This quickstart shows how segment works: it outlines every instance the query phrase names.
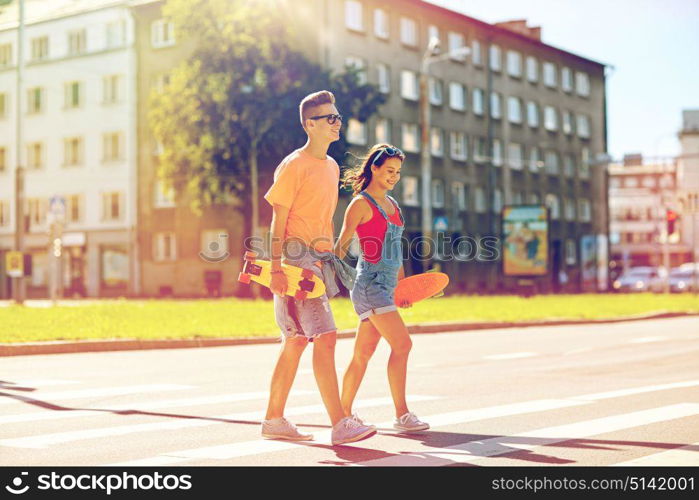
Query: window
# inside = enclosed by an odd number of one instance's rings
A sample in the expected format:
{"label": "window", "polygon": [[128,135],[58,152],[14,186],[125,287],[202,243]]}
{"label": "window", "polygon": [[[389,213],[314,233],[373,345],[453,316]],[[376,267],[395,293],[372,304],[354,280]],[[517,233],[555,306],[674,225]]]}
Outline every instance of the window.
{"label": "window", "polygon": [[418,178],[413,176],[406,176],[401,179],[402,189],[402,200],[404,205],[411,206],[419,206],[418,185]]}
{"label": "window", "polygon": [[563,157],[564,174],[566,177],[573,178],[575,174],[575,165],[574,156],[570,154],[565,154]]}
{"label": "window", "polygon": [[511,123],[520,124],[522,123],[522,109],[521,100],[516,97],[508,97],[508,118]]}
{"label": "window", "polygon": [[68,55],[73,56],[83,54],[86,50],[86,33],[84,29],[72,31],[68,33]]}
{"label": "window", "polygon": [[42,113],[44,109],[44,90],[41,86],[27,89],[28,97],[28,106],[27,111],[29,114],[33,114]]}
{"label": "window", "polygon": [[361,58],[356,56],[347,56],[345,59],[345,66],[353,69],[357,71],[358,82],[362,85],[367,83],[366,65],[365,60]]}
{"label": "window", "polygon": [[551,106],[546,106],[544,110],[544,127],[549,131],[556,131],[558,127],[557,118],[557,113],[555,108]]}
{"label": "window", "polygon": [[589,199],[580,199],[578,202],[578,206],[579,220],[582,222],[591,222],[591,205]]}
{"label": "window", "polygon": [[577,117],[577,129],[579,138],[588,139],[590,136],[590,129],[589,118],[587,115],[579,114]]}
{"label": "window", "polygon": [[47,35],[42,37],[34,38],[31,42],[31,57],[32,61],[38,61],[47,60],[49,53],[49,40]]}
{"label": "window", "polygon": [[28,213],[29,217],[31,226],[43,226],[46,221],[46,216],[48,201],[47,199],[37,198],[27,198]]}
{"label": "window", "polygon": [[522,191],[517,190],[513,192],[512,199],[512,204],[516,205],[520,205],[523,204],[524,195]]}
{"label": "window", "polygon": [[77,166],[82,164],[83,148],[83,142],[82,138],[76,137],[64,139],[64,166]]}
{"label": "window", "polygon": [[[383,39],[389,39],[389,25],[388,14],[382,9],[374,9],[374,32],[376,37]],[[360,13],[361,11],[361,3],[360,5]],[[360,21],[361,24],[361,18]]]}
{"label": "window", "polygon": [[353,118],[348,121],[347,132],[347,141],[352,144],[361,145],[367,145],[367,130],[366,123],[361,122],[358,120]]}
{"label": "window", "polygon": [[4,44],[0,44],[0,68],[6,68],[11,66],[13,62],[12,45],[13,44],[8,43]]}
{"label": "window", "polygon": [[170,77],[169,73],[161,73],[154,76],[153,79],[153,87],[157,93],[162,93],[169,84],[170,82]]}
{"label": "window", "polygon": [[507,156],[509,165],[513,169],[521,170],[523,167],[523,145],[516,143],[511,143],[508,145],[508,149]]}
{"label": "window", "polygon": [[376,64],[377,72],[377,76],[379,91],[386,94],[390,93],[390,69],[388,65],[381,63]]}
{"label": "window", "polygon": [[429,78],[429,100],[432,105],[439,106],[443,104],[443,93],[442,84],[441,80],[434,78]]}
{"label": "window", "polygon": [[564,216],[567,221],[575,221],[575,203],[573,199],[566,198],[564,201]]}
{"label": "window", "polygon": [[160,179],[157,179],[154,185],[154,208],[168,208],[175,207],[175,191],[173,186]]}
{"label": "window", "polygon": [[590,153],[589,148],[583,147],[581,150],[580,173],[580,178],[584,179],[588,179],[590,174]]}
{"label": "window", "polygon": [[501,95],[496,92],[492,92],[490,96],[490,104],[491,108],[490,113],[492,118],[496,119],[500,119],[502,115],[501,103],[502,99]]}
{"label": "window", "polygon": [[541,153],[539,147],[534,146],[529,149],[529,170],[533,172],[538,172],[543,165]]}
{"label": "window", "polygon": [[[428,28],[428,43],[434,38],[441,41],[440,31],[438,27],[434,25],[429,25]],[[437,52],[439,52],[439,49],[437,49]]]}
{"label": "window", "polygon": [[491,45],[489,50],[490,68],[491,70],[499,72],[501,69],[501,50],[499,46],[495,45]]}
{"label": "window", "polygon": [[418,45],[417,32],[417,26],[416,22],[412,19],[404,17],[401,17],[400,24],[401,38],[401,42],[406,45],[413,47],[415,47]]}
{"label": "window", "polygon": [[103,162],[111,162],[118,161],[123,159],[122,150],[123,135],[117,132],[103,133]]}
{"label": "window", "polygon": [[452,195],[454,206],[458,211],[465,211],[467,208],[466,202],[465,187],[462,182],[452,182]]}
{"label": "window", "polygon": [[493,139],[493,151],[492,164],[495,166],[502,166],[503,162],[503,153],[502,142],[498,139]]}
{"label": "window", "polygon": [[545,155],[545,165],[547,174],[557,175],[559,172],[559,160],[558,153],[554,151],[547,151]]}
{"label": "window", "polygon": [[474,197],[475,211],[479,213],[483,213],[486,211],[485,194],[483,187],[476,187],[474,191]]}
{"label": "window", "polygon": [[545,196],[545,203],[549,210],[551,219],[558,220],[560,217],[560,211],[559,198],[554,194],[550,193]]}
{"label": "window", "polygon": [[102,194],[102,220],[107,221],[115,221],[120,219],[122,214],[122,194],[119,192],[108,192]]}
{"label": "window", "polygon": [[436,208],[440,208],[444,207],[444,200],[445,196],[444,189],[444,182],[440,179],[432,179],[432,197],[432,207]]}
{"label": "window", "polygon": [[487,150],[487,142],[486,138],[482,137],[476,137],[474,143],[474,162],[481,163],[487,161],[489,157],[489,154]]}
{"label": "window", "polygon": [[442,129],[435,127],[431,128],[430,141],[430,149],[433,156],[439,157],[443,157],[444,149],[444,135]]}
{"label": "window", "polygon": [[467,159],[467,154],[468,148],[465,134],[461,132],[450,132],[450,157],[455,160],[464,161]]}
{"label": "window", "polygon": [[106,44],[107,48],[120,47],[125,43],[125,20],[118,20],[110,22],[106,25]]}
{"label": "window", "polygon": [[161,48],[171,46],[175,44],[175,39],[174,24],[163,19],[155,20],[151,25],[151,43],[153,48]]}
{"label": "window", "polygon": [[590,83],[588,74],[583,72],[576,72],[576,91],[579,96],[586,97],[590,95]]}
{"label": "window", "polygon": [[531,204],[537,205],[541,203],[541,199],[538,193],[530,193],[528,197],[528,202]]}
{"label": "window", "polygon": [[569,67],[563,67],[561,71],[561,87],[563,91],[568,93],[572,92],[573,88],[572,72]]}
{"label": "window", "polygon": [[577,259],[576,252],[576,241],[573,239],[566,239],[566,253],[565,257],[567,265],[572,265],[576,264]]}
{"label": "window", "polygon": [[554,64],[549,62],[544,62],[543,69],[543,80],[545,85],[552,88],[555,88],[557,84],[556,72],[556,68]]}
{"label": "window", "polygon": [[527,120],[530,127],[534,128],[539,126],[539,113],[538,104],[530,100],[527,104]]}
{"label": "window", "polygon": [[466,55],[462,49],[465,45],[465,39],[462,34],[453,32],[449,32],[448,37],[448,43],[450,55],[449,54],[450,59],[455,61],[462,62],[466,60]]}
{"label": "window", "polygon": [[538,62],[536,58],[532,56],[528,56],[526,59],[527,80],[533,83],[538,81]]}
{"label": "window", "polygon": [[77,223],[81,222],[82,216],[82,199],[81,195],[69,195],[65,197],[66,201],[66,221],[70,223]]}
{"label": "window", "polygon": [[378,118],[376,122],[375,133],[375,139],[376,143],[385,143],[390,144],[392,141],[391,127],[391,123],[389,119],[383,118]]}
{"label": "window", "polygon": [[405,99],[410,100],[417,101],[419,98],[419,91],[418,78],[416,73],[412,71],[406,70],[402,70],[401,75],[401,97]]}
{"label": "window", "polygon": [[75,81],[65,83],[64,88],[64,107],[67,109],[73,109],[81,107],[83,100],[82,96],[83,84],[80,82]]}
{"label": "window", "polygon": [[0,147],[0,173],[5,171],[7,168],[7,151],[5,147]]}
{"label": "window", "polygon": [[176,236],[174,232],[160,232],[153,235],[153,261],[172,261],[176,260]]}
{"label": "window", "polygon": [[356,31],[364,31],[363,20],[363,6],[360,1],[350,0],[345,0],[345,25],[348,29]]}
{"label": "window", "polygon": [[481,45],[480,41],[474,39],[472,42],[472,48],[471,59],[474,65],[482,66],[483,62],[482,57],[482,52]]}
{"label": "window", "polygon": [[573,123],[572,113],[565,109],[562,113],[562,131],[567,135],[571,135],[573,131]]}
{"label": "window", "polygon": [[44,148],[42,142],[34,142],[27,145],[27,164],[28,168],[33,170],[40,169],[44,167]]}
{"label": "window", "polygon": [[7,114],[7,110],[8,102],[7,93],[0,93],[0,119],[2,119],[6,118]]}
{"label": "window", "polygon": [[103,77],[103,104],[113,104],[119,102],[120,98],[120,89],[122,77],[119,75],[108,75]]}
{"label": "window", "polygon": [[507,51],[507,69],[510,76],[518,78],[521,77],[522,69],[522,58],[520,53],[515,51]]}
{"label": "window", "polygon": [[402,145],[403,147],[402,149],[407,152],[419,152],[420,149],[418,125],[416,124],[403,123],[401,126]]}
{"label": "window", "polygon": [[492,209],[493,213],[498,213],[502,210],[503,202],[502,192],[499,188],[495,188],[493,191]]}
{"label": "window", "polygon": [[10,222],[10,203],[6,201],[0,201],[0,227],[9,226]]}
{"label": "window", "polygon": [[640,185],[639,184],[638,178],[629,176],[625,180],[624,186],[627,188],[636,188]]}
{"label": "window", "polygon": [[478,88],[473,88],[473,112],[477,115],[482,116],[484,113],[484,94],[483,90]]}
{"label": "window", "polygon": [[456,82],[450,82],[449,87],[449,105],[451,109],[459,111],[465,111],[466,107],[465,97],[466,91],[464,85],[460,83]]}

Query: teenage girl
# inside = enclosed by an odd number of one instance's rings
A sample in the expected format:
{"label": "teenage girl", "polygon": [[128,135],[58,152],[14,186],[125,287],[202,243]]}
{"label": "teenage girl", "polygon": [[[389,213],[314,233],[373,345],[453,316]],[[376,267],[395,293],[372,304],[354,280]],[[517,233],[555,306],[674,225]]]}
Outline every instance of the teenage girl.
{"label": "teenage girl", "polygon": [[395,428],[405,432],[424,430],[430,427],[407,408],[406,399],[406,377],[408,357],[412,343],[406,327],[394,303],[394,291],[398,280],[404,277],[402,262],[401,237],[405,223],[397,201],[387,194],[397,184],[405,156],[401,150],[387,144],[376,144],[357,168],[347,171],[343,179],[344,184],[352,187],[355,197],[349,205],[345,214],[343,227],[334,249],[336,256],[343,258],[356,231],[362,252],[357,265],[357,276],[350,295],[354,308],[360,319],[356,339],[353,358],[344,376],[341,399],[343,410],[361,423],[361,419],[352,411],[352,405],[368,363],[381,337],[385,338],[392,349],[388,364],[388,377],[396,413]]}

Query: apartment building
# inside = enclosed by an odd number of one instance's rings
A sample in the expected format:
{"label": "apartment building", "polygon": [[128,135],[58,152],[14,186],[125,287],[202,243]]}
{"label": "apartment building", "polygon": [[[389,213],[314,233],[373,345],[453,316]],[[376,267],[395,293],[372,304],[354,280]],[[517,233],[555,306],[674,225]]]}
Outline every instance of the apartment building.
{"label": "apartment building", "polygon": [[[66,296],[116,296],[134,293],[137,273],[136,243],[135,70],[132,17],[125,3],[105,0],[81,1],[54,0],[50,2],[26,1],[24,86],[20,96],[23,130],[21,160],[26,169],[25,181],[26,249],[33,257],[33,274],[27,281],[28,298],[47,296],[50,242],[47,216],[50,198],[62,198],[66,207],[60,262],[60,274]],[[4,262],[4,252],[13,248],[15,227],[15,168],[17,164],[16,123],[18,100],[16,83],[17,47],[17,2],[0,12],[0,262]],[[0,295],[8,298],[10,291],[7,280],[3,278]]]}
{"label": "apartment building", "polygon": [[[434,230],[439,238],[500,236],[500,213],[503,205],[544,204],[549,207],[551,223],[549,275],[535,279],[538,290],[580,290],[582,282],[580,252],[582,239],[595,240],[598,289],[607,288],[608,222],[606,166],[595,161],[606,152],[605,65],[543,43],[540,28],[531,28],[522,20],[492,25],[421,0],[312,0],[292,3],[300,37],[299,45],[312,57],[335,71],[351,64],[363,70],[364,78],[380,87],[389,100],[368,123],[348,122],[346,136],[359,152],[378,141],[393,142],[408,154],[396,192],[406,216],[406,235],[414,239],[421,235],[421,204],[419,94],[420,65],[430,38],[438,37],[443,54],[468,46],[471,54],[452,57],[430,65],[429,101],[431,106],[432,206]],[[435,260],[452,278],[452,289],[473,292],[515,289],[515,279],[502,276],[500,260],[483,263],[463,255],[461,262],[440,253]],[[418,258],[410,260],[409,272],[422,270]],[[344,199],[337,212],[338,224],[348,200]],[[558,281],[562,270],[567,276],[565,287]],[[459,253],[448,248],[444,253]]]}

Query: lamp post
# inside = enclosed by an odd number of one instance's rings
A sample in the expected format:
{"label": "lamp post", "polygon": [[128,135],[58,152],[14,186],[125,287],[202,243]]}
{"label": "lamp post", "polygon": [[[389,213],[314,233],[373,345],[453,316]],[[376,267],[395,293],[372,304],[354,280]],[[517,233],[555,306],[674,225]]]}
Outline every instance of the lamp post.
{"label": "lamp post", "polygon": [[[429,92],[429,70],[432,63],[443,61],[452,57],[465,56],[470,53],[470,48],[465,46],[438,56],[440,42],[437,37],[432,37],[429,41],[428,46],[422,58],[420,70],[419,88],[421,147],[421,169],[422,191],[421,224],[421,229],[423,240],[430,243],[432,239],[432,203],[431,194],[432,174],[430,138],[431,134],[431,124]],[[423,271],[427,271],[430,265],[429,251],[422,259],[423,263]]]}
{"label": "lamp post", "polygon": [[[18,5],[19,12],[18,31],[17,68],[16,95],[16,160],[15,183],[15,251],[24,252],[24,234],[25,230],[24,223],[24,186],[25,174],[21,159],[22,143],[22,114],[21,99],[24,63],[23,49],[24,41],[24,0],[19,0]],[[13,281],[13,298],[17,304],[23,304],[25,293],[25,283],[23,277],[15,277]]]}

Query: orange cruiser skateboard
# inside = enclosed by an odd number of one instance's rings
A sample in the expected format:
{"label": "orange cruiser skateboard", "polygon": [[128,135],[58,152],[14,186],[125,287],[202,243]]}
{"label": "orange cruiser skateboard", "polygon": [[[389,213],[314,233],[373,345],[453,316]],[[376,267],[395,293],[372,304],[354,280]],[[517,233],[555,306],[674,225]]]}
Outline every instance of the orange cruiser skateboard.
{"label": "orange cruiser skateboard", "polygon": [[449,278],[446,274],[438,272],[429,272],[413,275],[398,281],[394,294],[394,301],[397,306],[402,307],[406,307],[402,304],[407,304],[411,305],[416,302],[436,296],[442,292],[449,282]]}
{"label": "orange cruiser skateboard", "polygon": [[[285,264],[281,264],[288,281],[288,288],[286,295],[292,296],[297,300],[303,300],[320,297],[326,292],[325,285],[311,270]],[[252,281],[269,288],[271,281],[271,262],[266,260],[259,260],[254,252],[245,252],[243,271],[239,274],[238,281],[243,283],[248,284]]]}

